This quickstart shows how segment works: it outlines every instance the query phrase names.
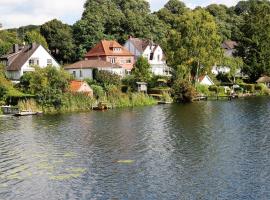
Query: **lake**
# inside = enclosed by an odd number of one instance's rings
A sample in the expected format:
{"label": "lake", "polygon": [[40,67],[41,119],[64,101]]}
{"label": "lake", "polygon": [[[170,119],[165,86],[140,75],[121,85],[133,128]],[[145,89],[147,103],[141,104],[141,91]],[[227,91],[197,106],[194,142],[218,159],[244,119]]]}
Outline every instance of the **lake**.
{"label": "lake", "polygon": [[179,105],[165,105],[124,109],[117,109],[105,112],[74,113],[70,114],[21,117],[0,117],[0,200],[60,200],[68,199],[72,200],[107,199],[117,200],[128,199],[150,200],[159,199],[249,199],[270,199],[270,98],[251,98],[232,101],[210,101]]}

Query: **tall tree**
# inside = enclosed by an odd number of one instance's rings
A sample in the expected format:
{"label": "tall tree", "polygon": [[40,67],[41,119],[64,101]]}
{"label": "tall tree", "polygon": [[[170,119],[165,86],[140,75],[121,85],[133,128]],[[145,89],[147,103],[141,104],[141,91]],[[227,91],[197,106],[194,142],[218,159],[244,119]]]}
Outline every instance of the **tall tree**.
{"label": "tall tree", "polygon": [[126,41],[130,35],[137,37],[150,39],[157,40],[162,40],[165,36],[165,30],[166,32],[165,24],[154,15],[151,14],[150,7],[148,2],[144,0],[136,0],[138,1],[130,0],[87,0],[84,6],[85,10],[84,11],[81,19],[73,26],[74,36],[78,50],[79,54],[88,50],[96,44],[99,40],[104,39],[115,39],[122,43]]}
{"label": "tall tree", "polygon": [[[175,69],[175,72],[181,72],[180,74],[176,74],[176,78],[186,78],[195,77],[199,75],[210,71],[212,66],[219,61],[223,53],[220,47],[221,39],[218,33],[218,29],[214,19],[208,12],[202,9],[195,9],[197,10],[185,12],[185,15],[178,18],[176,28],[175,30],[171,30],[168,36],[168,40],[165,48],[167,55],[168,64]],[[187,73],[187,75],[183,77],[183,72]]]}
{"label": "tall tree", "polygon": [[270,75],[270,45],[269,47],[270,39],[270,2],[266,0],[249,0],[249,7],[248,11],[244,14],[244,23],[241,28],[243,35],[240,41],[240,45],[238,47],[238,55],[242,57],[244,62],[244,72],[250,76],[251,81],[256,81],[257,78],[264,74]]}
{"label": "tall tree", "polygon": [[15,32],[11,32],[4,30],[0,30],[0,56],[5,54],[9,52],[11,49],[13,44],[20,44],[21,42],[17,37],[16,33]]}
{"label": "tall tree", "polygon": [[48,45],[45,38],[37,31],[30,31],[32,32],[27,32],[25,36],[24,41],[28,43],[28,44],[35,43],[33,42],[40,44],[47,49],[48,49]]}
{"label": "tall tree", "polygon": [[44,36],[52,53],[52,54],[59,62],[66,63],[73,61],[75,53],[74,52],[75,47],[73,39],[72,30],[70,26],[66,24],[64,24],[60,21],[55,19],[53,20],[48,22],[42,25],[40,29],[41,34]]}

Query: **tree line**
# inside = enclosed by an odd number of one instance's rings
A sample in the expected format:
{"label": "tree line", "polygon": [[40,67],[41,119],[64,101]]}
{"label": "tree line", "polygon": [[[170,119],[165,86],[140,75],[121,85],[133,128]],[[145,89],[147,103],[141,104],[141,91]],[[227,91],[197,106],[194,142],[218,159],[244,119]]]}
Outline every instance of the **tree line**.
{"label": "tree line", "polygon": [[[142,0],[87,0],[85,4],[81,19],[72,25],[65,24],[59,20],[55,19],[40,26],[32,26],[22,27],[18,29],[0,30],[0,55],[7,53],[14,43],[27,43],[36,42],[40,43],[51,51],[52,55],[61,63],[70,63],[81,59],[85,53],[97,43],[100,39],[113,39],[118,40],[122,44],[131,36],[152,40],[160,44],[165,52],[168,65],[174,69],[174,79],[191,82],[195,77],[210,72],[212,65],[229,65],[233,68],[239,67],[241,64],[243,72],[250,76],[250,82],[254,82],[260,75],[270,75],[270,49],[269,45],[270,39],[270,2],[266,0],[256,0],[240,1],[236,6],[228,7],[224,5],[212,4],[204,8],[200,7],[193,9],[188,8],[184,3],[178,0],[170,0],[157,12],[151,13],[149,2]],[[220,44],[225,40],[233,40],[238,42],[237,50],[235,53],[235,58],[226,58]]]}

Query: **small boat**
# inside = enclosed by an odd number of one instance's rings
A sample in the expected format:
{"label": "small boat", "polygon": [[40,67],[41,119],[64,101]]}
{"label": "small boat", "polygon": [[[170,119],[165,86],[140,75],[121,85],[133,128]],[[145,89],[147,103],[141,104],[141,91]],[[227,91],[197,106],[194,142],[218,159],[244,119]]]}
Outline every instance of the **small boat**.
{"label": "small boat", "polygon": [[158,104],[172,104],[174,102],[170,101],[158,101]]}
{"label": "small boat", "polygon": [[13,115],[16,116],[23,116],[36,115],[40,115],[43,113],[39,111],[40,112],[36,112],[24,110],[25,111],[21,111]]}

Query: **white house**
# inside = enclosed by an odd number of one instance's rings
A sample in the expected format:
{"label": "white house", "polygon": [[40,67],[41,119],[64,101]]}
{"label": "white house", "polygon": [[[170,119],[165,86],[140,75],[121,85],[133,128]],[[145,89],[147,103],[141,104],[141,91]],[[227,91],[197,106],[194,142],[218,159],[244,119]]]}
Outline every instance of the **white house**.
{"label": "white house", "polygon": [[64,67],[64,69],[74,76],[76,78],[74,79],[81,80],[87,78],[93,79],[93,70],[96,69],[104,71],[108,71],[114,74],[116,74],[122,77],[125,75],[125,70],[123,67],[116,64],[112,64],[112,63],[101,60],[82,60],[70,65]]}
{"label": "white house", "polygon": [[130,37],[126,42],[124,46],[127,49],[135,55],[136,60],[141,56],[145,57],[148,61],[151,67],[152,73],[156,75],[166,76],[170,76],[171,74],[170,73],[171,69],[167,66],[166,61],[163,50],[162,49],[159,45],[152,42],[148,40],[138,39],[140,38],[134,38]]}
{"label": "white house", "polygon": [[214,85],[214,82],[212,80],[208,75],[205,75],[198,78],[198,80],[199,84],[203,85],[207,85],[208,86]]}
{"label": "white house", "polygon": [[[237,42],[229,40],[227,40],[223,42],[221,46],[224,51],[224,55],[227,57],[233,57],[236,50]],[[230,73],[230,67],[226,66],[215,66],[217,65],[213,66],[212,71],[211,69],[212,74],[216,75],[217,76],[219,74],[226,74]],[[241,69],[238,69],[236,72],[236,74],[238,77],[242,77]]]}
{"label": "white house", "polygon": [[43,46],[39,44],[33,43],[33,44],[25,46],[20,47],[19,45],[15,44],[13,47],[13,52],[9,54],[5,55],[0,58],[1,63],[3,63],[6,67],[6,74],[9,79],[13,80],[18,81],[23,74],[27,72],[30,72],[36,70],[32,67],[34,66],[38,66],[42,68],[44,68],[50,65],[59,68],[60,66],[58,63]]}

